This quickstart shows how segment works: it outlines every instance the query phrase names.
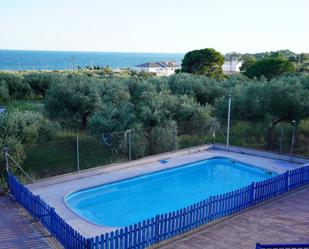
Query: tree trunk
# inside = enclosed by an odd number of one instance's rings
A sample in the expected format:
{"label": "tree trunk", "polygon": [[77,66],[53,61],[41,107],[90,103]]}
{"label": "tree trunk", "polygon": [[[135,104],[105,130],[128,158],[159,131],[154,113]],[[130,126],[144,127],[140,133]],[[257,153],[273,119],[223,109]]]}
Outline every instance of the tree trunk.
{"label": "tree trunk", "polygon": [[271,126],[267,129],[267,142],[266,149],[269,150],[273,150],[274,148],[274,137],[273,132],[276,125],[282,121],[283,121],[283,119],[279,119],[274,121],[273,121]]}
{"label": "tree trunk", "polygon": [[88,112],[85,113],[82,117],[82,130],[85,130],[87,126],[87,123],[88,117],[90,114],[89,110]]}

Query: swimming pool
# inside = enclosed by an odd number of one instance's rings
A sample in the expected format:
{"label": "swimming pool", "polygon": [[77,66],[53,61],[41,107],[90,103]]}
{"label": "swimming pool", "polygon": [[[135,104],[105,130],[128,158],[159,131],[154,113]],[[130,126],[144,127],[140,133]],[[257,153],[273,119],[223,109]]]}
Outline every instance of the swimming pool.
{"label": "swimming pool", "polygon": [[213,158],[157,172],[128,179],[75,192],[66,196],[65,199],[66,204],[76,213],[87,220],[98,225],[113,227],[123,227],[153,217],[158,214],[162,214],[180,209],[205,199],[210,196],[232,191],[256,182],[271,178],[274,174],[240,163],[231,160],[227,158]]}

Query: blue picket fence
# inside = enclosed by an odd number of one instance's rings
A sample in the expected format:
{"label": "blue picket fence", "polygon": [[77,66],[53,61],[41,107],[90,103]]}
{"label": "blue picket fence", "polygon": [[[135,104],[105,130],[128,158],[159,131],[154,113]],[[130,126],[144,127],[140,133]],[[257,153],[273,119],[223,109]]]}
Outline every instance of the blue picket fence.
{"label": "blue picket fence", "polygon": [[54,208],[51,207],[42,200],[40,196],[34,195],[31,191],[18,181],[16,177],[10,173],[8,173],[8,182],[10,193],[18,203],[26,209],[36,220],[41,222],[48,231],[66,248],[87,248],[87,240],[80,234],[76,231],[69,225],[56,213]]}
{"label": "blue picket fence", "polygon": [[85,238],[77,232],[69,225],[56,213],[55,209],[49,206],[38,196],[33,195],[25,186],[21,184],[15,176],[9,173],[8,175],[10,192],[19,203],[35,218],[40,221],[55,238],[66,248],[83,248],[92,249],[96,248],[107,249],[141,249],[182,234],[200,226],[221,218],[231,215],[299,187],[309,183],[309,167],[302,168],[293,170],[269,179],[259,182],[251,184],[243,188],[216,196],[211,196],[205,200],[185,208],[172,212],[160,215],[133,225],[91,238]]}
{"label": "blue picket fence", "polygon": [[309,244],[261,244],[257,243],[256,245],[256,249],[309,249]]}

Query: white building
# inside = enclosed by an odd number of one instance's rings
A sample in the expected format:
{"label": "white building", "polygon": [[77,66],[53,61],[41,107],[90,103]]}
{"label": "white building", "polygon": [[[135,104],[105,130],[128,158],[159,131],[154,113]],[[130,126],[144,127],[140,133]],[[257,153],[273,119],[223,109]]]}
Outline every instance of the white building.
{"label": "white building", "polygon": [[233,60],[231,61],[225,61],[222,67],[223,73],[226,74],[231,74],[238,73],[240,72],[240,68],[242,65],[242,61]]}
{"label": "white building", "polygon": [[135,66],[135,68],[136,70],[141,72],[141,71],[145,72],[157,74],[155,75],[160,76],[169,76],[175,73],[175,70],[182,68],[174,61],[162,61],[160,62],[150,62],[142,64]]}

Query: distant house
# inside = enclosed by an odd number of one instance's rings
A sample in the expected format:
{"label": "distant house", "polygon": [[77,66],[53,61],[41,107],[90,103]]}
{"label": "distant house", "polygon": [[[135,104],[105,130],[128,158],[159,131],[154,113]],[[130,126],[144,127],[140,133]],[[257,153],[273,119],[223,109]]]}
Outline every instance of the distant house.
{"label": "distant house", "polygon": [[182,68],[174,61],[162,61],[160,62],[149,62],[135,66],[135,68],[137,71],[141,71],[151,73],[157,74],[155,75],[159,76],[169,76],[175,73],[175,70]]}
{"label": "distant house", "polygon": [[222,67],[223,73],[226,74],[231,74],[238,73],[240,72],[240,68],[242,65],[242,61],[234,60],[230,60],[232,61],[225,61]]}

